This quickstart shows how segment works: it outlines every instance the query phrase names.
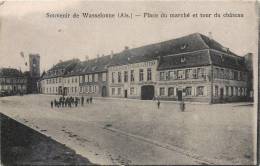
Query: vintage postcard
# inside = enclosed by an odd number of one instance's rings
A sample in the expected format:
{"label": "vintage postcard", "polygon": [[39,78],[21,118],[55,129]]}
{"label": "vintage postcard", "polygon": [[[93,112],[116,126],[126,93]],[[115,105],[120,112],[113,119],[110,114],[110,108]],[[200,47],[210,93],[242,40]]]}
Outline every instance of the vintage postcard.
{"label": "vintage postcard", "polygon": [[1,134],[1,165],[8,165],[257,165],[258,147],[258,82],[258,3],[254,1],[104,1],[63,1],[47,0],[45,1],[0,1],[0,100]]}

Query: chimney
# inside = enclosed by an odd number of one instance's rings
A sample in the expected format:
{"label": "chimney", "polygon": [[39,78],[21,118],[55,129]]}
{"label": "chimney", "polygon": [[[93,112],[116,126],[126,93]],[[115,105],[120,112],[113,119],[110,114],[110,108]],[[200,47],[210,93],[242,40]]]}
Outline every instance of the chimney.
{"label": "chimney", "polygon": [[127,46],[124,47],[125,50],[129,50],[129,47]]}
{"label": "chimney", "polygon": [[213,39],[213,35],[212,32],[208,32],[208,37],[212,40]]}

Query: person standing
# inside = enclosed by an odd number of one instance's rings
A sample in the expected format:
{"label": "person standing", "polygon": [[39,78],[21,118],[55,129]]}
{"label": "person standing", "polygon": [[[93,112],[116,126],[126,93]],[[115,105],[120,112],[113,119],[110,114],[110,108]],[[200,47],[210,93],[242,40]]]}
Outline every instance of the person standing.
{"label": "person standing", "polygon": [[90,104],[92,104],[92,101],[93,99],[91,95],[90,100]]}
{"label": "person standing", "polygon": [[161,99],[157,98],[157,104],[159,110],[160,108],[160,100]]}
{"label": "person standing", "polygon": [[53,101],[51,101],[51,108],[53,108]]}
{"label": "person standing", "polygon": [[84,97],[82,95],[81,100],[81,106],[84,106]]}

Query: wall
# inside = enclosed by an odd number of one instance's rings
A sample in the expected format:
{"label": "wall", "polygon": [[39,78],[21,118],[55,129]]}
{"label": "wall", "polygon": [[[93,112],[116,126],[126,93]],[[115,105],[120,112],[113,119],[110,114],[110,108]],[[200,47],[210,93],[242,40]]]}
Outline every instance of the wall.
{"label": "wall", "polygon": [[[113,66],[108,68],[108,80],[109,92],[109,96],[114,97],[118,97],[122,98],[125,97],[125,91],[127,95],[127,98],[139,98],[140,100],[141,94],[141,86],[146,85],[155,85],[156,83],[156,76],[157,64],[158,64],[157,60],[153,60],[151,61],[143,62],[124,65],[118,66]],[[139,81],[139,70],[143,68],[143,81]],[[151,69],[151,80],[146,79],[148,74],[147,70],[148,68]],[[124,76],[124,72],[127,71],[128,73],[128,79],[125,83]],[[131,81],[131,70],[135,71],[134,72],[134,81]],[[121,82],[118,82],[118,72],[121,72]],[[114,82],[112,82],[112,73],[114,73]],[[115,90],[113,94],[113,89]]]}

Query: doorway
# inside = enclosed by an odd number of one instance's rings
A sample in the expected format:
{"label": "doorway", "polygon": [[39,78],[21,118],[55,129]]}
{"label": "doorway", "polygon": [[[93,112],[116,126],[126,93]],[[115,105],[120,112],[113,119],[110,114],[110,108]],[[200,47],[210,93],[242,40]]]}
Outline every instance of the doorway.
{"label": "doorway", "polygon": [[178,101],[182,101],[182,90],[178,90],[177,93]]}
{"label": "doorway", "polygon": [[127,90],[124,90],[124,97],[127,98]]}
{"label": "doorway", "polygon": [[101,96],[104,97],[108,96],[107,95],[107,90],[106,86],[103,86],[102,88],[102,92]]}
{"label": "doorway", "polygon": [[220,98],[221,102],[223,99],[223,95],[224,91],[223,88],[220,88]]}
{"label": "doorway", "polygon": [[142,86],[141,89],[141,99],[144,100],[152,100],[154,97],[154,86],[152,85],[144,85],[146,86]]}

